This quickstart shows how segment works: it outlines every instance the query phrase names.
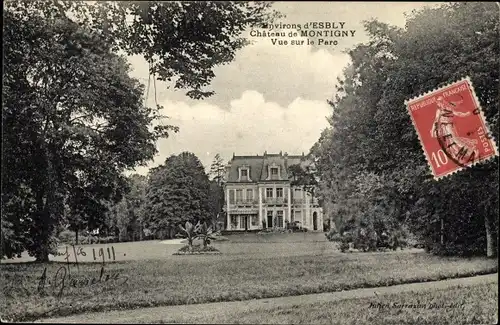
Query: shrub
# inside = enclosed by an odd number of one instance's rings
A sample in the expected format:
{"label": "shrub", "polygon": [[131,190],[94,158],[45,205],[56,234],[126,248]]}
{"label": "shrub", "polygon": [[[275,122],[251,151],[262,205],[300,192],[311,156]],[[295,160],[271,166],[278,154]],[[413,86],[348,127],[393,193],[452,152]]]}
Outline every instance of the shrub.
{"label": "shrub", "polygon": [[74,243],[76,238],[76,234],[74,231],[68,230],[63,230],[58,236],[60,243],[68,244],[72,244]]}
{"label": "shrub", "polygon": [[345,252],[349,250],[350,244],[349,246],[349,242],[345,241],[341,241],[339,245],[339,248],[341,252]]}
{"label": "shrub", "polygon": [[325,233],[325,237],[330,241],[340,241],[341,237],[339,233],[333,228],[332,228],[327,232],[329,233]]}
{"label": "shrub", "polygon": [[342,235],[333,233],[331,234],[327,234],[327,238],[331,241],[340,241],[340,247],[341,251],[347,251],[351,242],[354,248],[366,252],[371,251],[375,251],[383,249],[391,249],[395,250],[398,248],[402,249],[408,246],[407,233],[402,229],[396,229],[391,232],[382,232],[380,235],[372,229],[368,228],[362,228],[348,232],[344,232]]}

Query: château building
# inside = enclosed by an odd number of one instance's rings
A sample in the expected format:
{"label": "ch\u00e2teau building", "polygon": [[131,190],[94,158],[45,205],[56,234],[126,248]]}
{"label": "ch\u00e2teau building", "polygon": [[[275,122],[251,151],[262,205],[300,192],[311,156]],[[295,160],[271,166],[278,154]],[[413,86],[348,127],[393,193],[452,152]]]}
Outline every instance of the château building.
{"label": "ch\u00e2teau building", "polygon": [[287,222],[300,222],[300,226],[311,231],[323,231],[323,211],[319,205],[318,200],[300,186],[291,186],[292,176],[288,168],[293,165],[300,165],[304,167],[311,163],[304,155],[288,155],[287,153],[271,154],[265,153],[261,156],[234,156],[226,168],[226,183],[224,187],[225,199],[225,205],[224,209],[227,217],[226,230],[237,231],[257,230],[267,228],[285,228]]}

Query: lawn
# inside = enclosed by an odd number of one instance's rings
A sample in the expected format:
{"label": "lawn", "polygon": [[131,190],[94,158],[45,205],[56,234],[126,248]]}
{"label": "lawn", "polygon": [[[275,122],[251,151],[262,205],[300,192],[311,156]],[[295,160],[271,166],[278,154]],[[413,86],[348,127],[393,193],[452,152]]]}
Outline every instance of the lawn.
{"label": "lawn", "polygon": [[[337,244],[326,240],[323,233],[302,233],[257,235],[256,233],[244,233],[224,236],[224,241],[215,241],[213,245],[224,254],[220,258],[238,259],[244,256],[253,257],[267,257],[271,255],[287,256],[327,254],[337,253]],[[163,260],[180,258],[172,255],[185,244],[173,245],[166,245],[158,240],[147,241],[103,244],[83,245],[76,246],[77,251],[80,247],[86,255],[81,254],[77,256],[79,263],[94,262],[99,259],[98,252],[101,247],[104,251],[105,258],[108,257],[107,249],[113,248],[115,253],[115,261],[127,261],[157,259]],[[66,257],[65,251],[67,246],[60,246],[59,251],[60,256],[50,256],[51,261],[64,262]],[[24,253],[23,257],[1,262],[15,263],[30,262],[35,260]],[[73,248],[68,245],[69,253],[73,262]],[[94,260],[93,249],[97,258]],[[194,243],[201,244],[201,240]]]}
{"label": "lawn", "polygon": [[[326,324],[359,325],[414,324],[423,325],[448,324],[452,325],[489,324],[496,324],[498,319],[498,288],[496,283],[472,285],[471,286],[429,290],[421,292],[406,292],[395,294],[382,295],[375,298],[363,298],[311,304],[298,304],[287,307],[249,309],[244,311],[229,309],[211,315],[210,322],[216,324]],[[154,323],[200,323],[208,321],[204,315],[200,315],[195,312],[176,318],[172,316]]]}
{"label": "lawn", "polygon": [[[336,252],[330,242],[236,243],[229,241],[214,245],[225,254],[213,256],[174,256],[170,254],[180,245],[162,245],[157,242],[98,245],[93,247],[114,247],[116,262],[70,264],[53,262],[45,265],[26,263],[2,264],[1,268],[4,280],[1,285],[3,294],[0,306],[4,319],[19,321],[51,316],[61,316],[92,311],[127,309],[142,307],[265,298],[345,290],[355,288],[431,280],[496,272],[497,260],[478,258],[465,259],[431,257],[423,252],[373,253],[360,253],[344,254]],[[77,256],[88,261],[94,260],[90,247],[81,248],[86,252],[86,256]],[[107,249],[103,249],[104,254],[108,256]]]}

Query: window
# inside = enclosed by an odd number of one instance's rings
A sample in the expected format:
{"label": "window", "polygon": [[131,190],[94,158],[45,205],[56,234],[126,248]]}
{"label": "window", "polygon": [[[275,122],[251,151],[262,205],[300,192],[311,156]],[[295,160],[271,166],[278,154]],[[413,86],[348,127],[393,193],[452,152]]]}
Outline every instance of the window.
{"label": "window", "polygon": [[243,198],[242,193],[244,192],[240,189],[239,189],[237,190],[236,191],[236,199],[237,201],[241,201]]}
{"label": "window", "polygon": [[236,229],[238,226],[238,219],[236,215],[231,215],[231,229]]}
{"label": "window", "polygon": [[252,201],[253,199],[253,189],[247,189],[246,196],[247,201]]}
{"label": "window", "polygon": [[268,198],[272,198],[273,196],[273,188],[266,188],[266,197]]}
{"label": "window", "polygon": [[294,218],[295,220],[301,222],[302,224],[302,220],[301,211],[299,210],[297,211],[295,211],[295,218]]}
{"label": "window", "polygon": [[245,169],[241,169],[240,172],[240,180],[246,181],[249,180],[248,174],[248,170],[246,167]]}
{"label": "window", "polygon": [[268,228],[272,228],[274,224],[273,215],[273,211],[267,211],[267,226]]}
{"label": "window", "polygon": [[295,188],[294,191],[294,198],[298,199],[303,198],[302,189],[300,188]]}
{"label": "window", "polygon": [[283,220],[284,222],[283,217],[283,211],[277,211],[277,227],[283,228],[284,227]]}
{"label": "window", "polygon": [[257,215],[253,215],[252,218],[252,226],[258,226],[258,217]]}
{"label": "window", "polygon": [[235,197],[234,190],[230,189],[232,190],[229,190],[229,201],[230,203],[234,203],[235,201]]}
{"label": "window", "polygon": [[283,198],[283,188],[277,188],[276,191],[276,197],[279,198]]}
{"label": "window", "polygon": [[273,176],[277,176],[278,174],[278,168],[276,167],[272,167],[271,170],[271,175]]}

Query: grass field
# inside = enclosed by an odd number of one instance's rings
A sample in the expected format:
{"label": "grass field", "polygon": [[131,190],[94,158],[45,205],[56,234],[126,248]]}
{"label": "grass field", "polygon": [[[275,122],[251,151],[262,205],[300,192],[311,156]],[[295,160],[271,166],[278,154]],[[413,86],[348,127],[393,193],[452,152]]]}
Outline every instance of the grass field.
{"label": "grass field", "polygon": [[[309,241],[292,242],[258,243],[228,241],[214,245],[224,254],[215,256],[176,256],[170,255],[183,245],[162,245],[158,241],[87,246],[81,248],[85,255],[79,254],[79,264],[55,262],[44,265],[28,263],[1,264],[1,268],[4,280],[1,285],[3,294],[0,306],[4,319],[19,321],[57,315],[66,315],[95,311],[169,305],[265,298],[324,292],[439,279],[495,272],[497,268],[497,260],[477,258],[468,259],[450,258],[440,258],[422,253],[401,252],[395,253],[363,253],[343,254],[336,251],[332,243],[316,241],[314,236],[306,237]],[[105,248],[113,246],[116,258],[116,262],[88,263],[93,260],[92,248]],[[57,256],[58,261],[63,261],[65,256]]]}
{"label": "grass field", "polygon": [[[326,303],[304,304],[299,304],[288,307],[264,308],[243,311],[228,309],[223,312],[211,315],[210,322],[214,324],[322,324],[361,325],[398,325],[402,324],[429,325],[447,325],[496,324],[498,319],[498,289],[497,284],[482,284],[472,286],[433,290],[421,292],[405,292],[396,294],[384,295],[373,298],[352,299]],[[199,315],[195,311],[191,314],[187,313],[178,318],[169,317],[168,319],[152,321],[156,323],[200,323],[209,321],[204,315]]]}

